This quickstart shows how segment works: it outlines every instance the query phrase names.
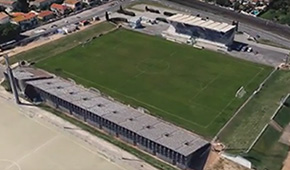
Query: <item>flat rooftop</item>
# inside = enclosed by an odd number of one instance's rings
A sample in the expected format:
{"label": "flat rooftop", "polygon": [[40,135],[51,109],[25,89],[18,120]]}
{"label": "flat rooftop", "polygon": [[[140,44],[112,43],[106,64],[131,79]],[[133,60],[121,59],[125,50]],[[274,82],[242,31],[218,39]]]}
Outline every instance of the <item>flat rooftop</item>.
{"label": "flat rooftop", "polygon": [[208,19],[203,19],[205,18],[190,15],[182,14],[178,14],[171,16],[166,19],[172,22],[175,22],[184,23],[189,25],[196,26],[209,29],[216,31],[225,33],[232,29],[236,28],[235,27],[234,25],[231,25],[227,23],[218,22]]}
{"label": "flat rooftop", "polygon": [[56,77],[56,78],[32,80],[26,82],[26,83],[73,104],[76,106],[80,107],[119,125],[148,139],[173,150],[185,156],[186,156],[194,152],[203,146],[210,143],[199,136],[160,119],[118,102],[109,99],[96,92],[84,88],[66,80]]}
{"label": "flat rooftop", "polygon": [[16,79],[22,80],[26,80],[39,79],[51,78],[54,76],[50,74],[43,70],[33,68],[29,67],[17,67],[17,68],[13,70],[13,74]]}

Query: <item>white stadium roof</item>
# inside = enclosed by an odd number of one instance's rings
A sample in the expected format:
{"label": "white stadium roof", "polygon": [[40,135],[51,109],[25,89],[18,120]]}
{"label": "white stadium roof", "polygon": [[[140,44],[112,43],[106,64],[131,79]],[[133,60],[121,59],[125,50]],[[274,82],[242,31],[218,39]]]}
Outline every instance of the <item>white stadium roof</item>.
{"label": "white stadium roof", "polygon": [[197,26],[213,30],[220,32],[224,32],[224,33],[236,27],[235,26],[226,23],[218,22],[212,20],[206,19],[204,19],[200,17],[183,14],[178,14],[171,16],[167,18],[167,20],[175,22],[183,23],[194,26]]}

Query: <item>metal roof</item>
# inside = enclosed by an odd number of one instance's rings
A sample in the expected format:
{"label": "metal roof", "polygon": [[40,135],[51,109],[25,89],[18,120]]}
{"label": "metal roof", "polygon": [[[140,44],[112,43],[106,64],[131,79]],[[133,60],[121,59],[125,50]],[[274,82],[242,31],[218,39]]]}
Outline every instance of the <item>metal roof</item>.
{"label": "metal roof", "polygon": [[227,23],[217,22],[212,20],[206,19],[200,17],[183,14],[178,14],[171,16],[166,19],[173,22],[175,22],[184,23],[189,25],[196,26],[209,29],[220,32],[222,32],[224,33],[229,31],[230,30],[235,28],[235,26]]}
{"label": "metal roof", "polygon": [[209,143],[197,135],[155,117],[145,113],[140,112],[138,110],[115,101],[113,101],[100,95],[99,93],[93,92],[66,80],[58,78],[52,78],[50,79],[43,79],[28,81],[26,83],[62,99],[84,109],[88,110],[92,113],[102,117],[108,120],[117,124],[122,127],[127,129],[148,139],[186,156],[194,152],[198,149]]}
{"label": "metal roof", "polygon": [[[37,79],[42,78],[50,78],[54,77],[50,74],[42,70],[36,69],[29,67],[17,67],[17,68],[13,70],[13,74],[16,79],[27,80]],[[5,72],[7,72],[6,69]]]}

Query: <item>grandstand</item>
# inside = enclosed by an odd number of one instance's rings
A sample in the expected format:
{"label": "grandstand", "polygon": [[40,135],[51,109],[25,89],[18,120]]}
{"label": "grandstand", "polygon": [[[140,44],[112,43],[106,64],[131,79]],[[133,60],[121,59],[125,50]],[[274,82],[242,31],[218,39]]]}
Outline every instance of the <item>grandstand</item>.
{"label": "grandstand", "polygon": [[225,23],[219,22],[214,21],[207,18],[201,18],[201,17],[182,14],[177,14],[167,18],[171,25],[167,31],[163,32],[163,36],[167,38],[176,39],[173,37],[179,37],[177,38],[180,42],[180,37],[187,37],[183,39],[185,43],[193,42],[200,45],[205,46],[214,46],[220,48],[227,49],[233,43],[235,32],[236,26]]}

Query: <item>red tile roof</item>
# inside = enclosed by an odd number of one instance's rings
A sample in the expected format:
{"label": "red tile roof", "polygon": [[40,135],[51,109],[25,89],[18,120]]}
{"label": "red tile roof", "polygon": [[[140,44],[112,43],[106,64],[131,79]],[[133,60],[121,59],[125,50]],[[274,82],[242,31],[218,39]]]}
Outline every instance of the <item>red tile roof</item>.
{"label": "red tile roof", "polygon": [[1,20],[8,17],[8,15],[6,13],[2,12],[0,12],[0,20]]}
{"label": "red tile roof", "polygon": [[65,10],[69,7],[66,7],[66,6],[54,3],[51,5],[51,8],[62,10]]}
{"label": "red tile roof", "polygon": [[36,14],[35,14],[31,12],[29,13],[15,12],[16,13],[12,13],[12,16],[15,18],[11,19],[16,22],[20,22],[22,21],[29,20],[36,17]]}
{"label": "red tile roof", "polygon": [[9,0],[0,0],[0,4],[7,5],[11,5],[17,1]]}
{"label": "red tile roof", "polygon": [[53,14],[53,12],[51,11],[41,11],[38,15],[39,17],[43,17],[48,16]]}
{"label": "red tile roof", "polygon": [[65,4],[69,4],[74,5],[80,2],[81,1],[75,0],[65,0],[64,2]]}

